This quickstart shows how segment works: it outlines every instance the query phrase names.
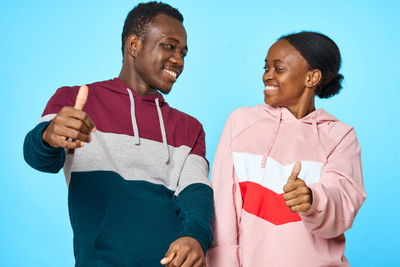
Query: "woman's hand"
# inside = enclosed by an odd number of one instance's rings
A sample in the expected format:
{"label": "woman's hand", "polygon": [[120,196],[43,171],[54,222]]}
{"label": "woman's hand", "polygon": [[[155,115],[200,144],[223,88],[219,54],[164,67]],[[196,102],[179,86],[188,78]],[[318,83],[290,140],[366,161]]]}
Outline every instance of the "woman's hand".
{"label": "woman's hand", "polygon": [[289,207],[292,212],[305,212],[311,208],[312,200],[312,192],[308,186],[306,185],[304,181],[298,178],[298,175],[301,169],[301,163],[297,161],[294,167],[291,174],[288,179],[287,184],[283,187],[284,193],[283,197],[285,201],[286,200],[285,204]]}

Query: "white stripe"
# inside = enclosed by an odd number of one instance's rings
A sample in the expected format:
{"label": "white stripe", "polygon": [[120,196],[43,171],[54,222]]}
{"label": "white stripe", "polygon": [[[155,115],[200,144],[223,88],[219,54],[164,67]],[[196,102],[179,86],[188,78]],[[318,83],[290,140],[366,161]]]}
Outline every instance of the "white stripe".
{"label": "white stripe", "polygon": [[[283,193],[283,186],[286,184],[294,166],[295,162],[288,165],[284,165],[269,157],[267,159],[265,168],[261,167],[262,155],[255,155],[244,153],[233,152],[232,154],[235,171],[239,181],[240,182],[250,181],[261,185],[279,194]],[[298,178],[302,179],[308,185],[319,181],[322,167],[322,163],[313,161],[301,161],[302,166]]]}
{"label": "white stripe", "polygon": [[40,123],[49,121],[53,119],[57,114],[48,114],[44,116],[39,120],[38,124]]}

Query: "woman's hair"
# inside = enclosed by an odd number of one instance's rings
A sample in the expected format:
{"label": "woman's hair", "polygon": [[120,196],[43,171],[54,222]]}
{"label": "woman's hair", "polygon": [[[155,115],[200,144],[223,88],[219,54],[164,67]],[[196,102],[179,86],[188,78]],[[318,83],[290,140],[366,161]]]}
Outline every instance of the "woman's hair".
{"label": "woman's hair", "polygon": [[311,70],[318,69],[322,72],[322,79],[316,90],[316,94],[321,98],[329,98],[339,93],[342,87],[341,83],[344,77],[338,73],[341,65],[341,57],[339,49],[333,40],[322,34],[314,32],[303,31],[298,33],[286,35],[279,38],[279,40],[284,39],[288,41],[292,46],[296,48],[308,63]]}

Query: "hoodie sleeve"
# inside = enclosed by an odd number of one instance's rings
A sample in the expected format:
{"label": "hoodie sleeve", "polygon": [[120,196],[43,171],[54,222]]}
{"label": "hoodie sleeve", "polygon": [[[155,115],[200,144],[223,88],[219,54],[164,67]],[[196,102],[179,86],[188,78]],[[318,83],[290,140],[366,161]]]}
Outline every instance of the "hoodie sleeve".
{"label": "hoodie sleeve", "polygon": [[65,154],[64,149],[60,148],[53,148],[48,146],[43,142],[42,138],[42,134],[50,122],[50,121],[39,123],[36,127],[27,134],[24,141],[23,151],[25,160],[31,167],[35,169],[43,172],[56,173],[63,167],[65,159]]}
{"label": "hoodie sleeve", "polygon": [[361,151],[355,132],[352,128],[342,139],[327,159],[327,162],[322,169],[320,182],[312,184],[309,186],[312,191],[313,201],[311,208],[307,212],[299,213],[307,229],[312,233],[323,238],[333,238],[343,233],[351,227],[357,213],[366,197],[362,176],[361,161]]}
{"label": "hoodie sleeve", "polygon": [[214,242],[207,253],[207,266],[214,267],[224,267],[228,266],[233,267],[240,266],[238,239],[240,213],[242,205],[242,201],[237,180],[234,175],[234,169],[232,157],[231,140],[231,118],[228,118],[220,139],[215,156],[213,166],[211,182],[214,193],[215,219],[213,227]]}
{"label": "hoodie sleeve", "polygon": [[65,160],[65,150],[61,148],[53,148],[46,145],[42,139],[42,133],[63,106],[72,106],[76,97],[76,89],[71,91],[71,87],[63,87],[58,89],[48,102],[40,120],[38,125],[27,134],[24,141],[23,152],[25,161],[33,168],[42,172],[57,173],[63,167]]}
{"label": "hoodie sleeve", "polygon": [[183,166],[179,181],[178,187],[175,193],[179,209],[180,218],[183,224],[183,228],[182,232],[178,234],[178,238],[185,236],[190,236],[196,239],[200,244],[205,254],[212,241],[211,223],[214,211],[213,206],[213,192],[210,186],[208,177],[209,171],[208,161],[205,158],[205,134],[203,129],[199,123],[198,125],[197,138]]}

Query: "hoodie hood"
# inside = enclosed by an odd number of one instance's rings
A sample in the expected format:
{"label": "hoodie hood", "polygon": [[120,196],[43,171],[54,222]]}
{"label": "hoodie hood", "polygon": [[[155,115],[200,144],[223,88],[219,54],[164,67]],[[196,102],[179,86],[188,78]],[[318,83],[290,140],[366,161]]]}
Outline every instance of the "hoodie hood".
{"label": "hoodie hood", "polygon": [[272,136],[268,142],[264,152],[261,164],[262,168],[264,168],[267,160],[279,131],[279,128],[282,123],[290,123],[299,122],[303,123],[308,124],[312,127],[313,131],[313,137],[318,144],[319,149],[325,164],[327,160],[327,153],[325,152],[321,142],[318,128],[320,124],[338,121],[338,119],[327,112],[321,108],[314,111],[302,118],[298,120],[286,107],[274,107],[270,105],[265,104],[256,106],[261,110],[261,112],[267,116],[273,118],[275,122]]}
{"label": "hoodie hood", "polygon": [[151,102],[155,103],[155,99],[157,98],[159,99],[159,103],[163,103],[166,101],[165,100],[162,94],[158,92],[156,94],[152,95],[146,95],[142,96],[136,93],[134,89],[128,85],[118,78],[114,78],[107,83],[107,90],[111,90],[124,95],[129,95],[129,94],[126,89],[128,89],[133,92],[132,93],[133,97],[137,100],[139,100]]}
{"label": "hoodie hood", "polygon": [[317,109],[304,117],[298,120],[287,108],[283,107],[276,107],[265,104],[263,105],[257,105],[257,109],[258,108],[269,117],[276,118],[282,113],[281,119],[283,124],[284,123],[300,121],[308,124],[312,124],[314,120],[317,125],[322,123],[329,122],[339,121],[337,118],[327,112],[322,108]]}

